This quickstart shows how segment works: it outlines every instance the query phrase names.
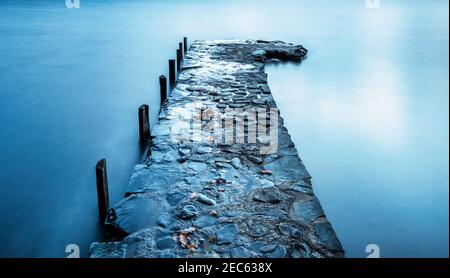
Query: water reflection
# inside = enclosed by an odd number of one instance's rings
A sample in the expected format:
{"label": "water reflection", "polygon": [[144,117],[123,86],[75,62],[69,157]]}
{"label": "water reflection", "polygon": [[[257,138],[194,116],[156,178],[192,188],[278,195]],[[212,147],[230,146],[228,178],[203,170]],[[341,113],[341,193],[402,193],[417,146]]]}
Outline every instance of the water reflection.
{"label": "water reflection", "polygon": [[444,23],[448,18],[448,11],[436,11],[449,3],[435,2],[431,5],[424,5],[411,0],[408,4],[391,4],[376,11],[363,11],[364,18],[355,9],[352,24],[355,33],[339,34],[329,43],[311,35],[306,46],[311,50],[308,58],[299,67],[288,63],[268,66],[269,80],[287,126],[313,179],[315,189],[349,256],[365,256],[365,246],[371,243],[379,244],[383,257],[419,257],[448,256],[448,66],[448,28]]}

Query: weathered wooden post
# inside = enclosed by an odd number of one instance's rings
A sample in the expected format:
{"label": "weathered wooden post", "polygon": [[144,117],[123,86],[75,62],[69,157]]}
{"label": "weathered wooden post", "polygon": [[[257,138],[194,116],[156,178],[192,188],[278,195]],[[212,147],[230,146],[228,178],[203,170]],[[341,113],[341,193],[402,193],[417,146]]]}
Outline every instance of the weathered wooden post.
{"label": "weathered wooden post", "polygon": [[173,59],[169,59],[169,79],[170,85],[176,84],[175,83],[175,60]]}
{"label": "weathered wooden post", "polygon": [[149,113],[149,106],[145,104],[144,104],[139,107],[138,113],[139,119],[139,134],[140,142],[142,143],[146,143],[150,140],[151,136],[150,132]]}
{"label": "weathered wooden post", "polygon": [[102,159],[97,162],[96,167],[96,181],[97,185],[98,205],[100,221],[103,225],[106,219],[107,213],[107,212],[109,208],[109,203],[108,182],[107,177],[106,160]]}
{"label": "weathered wooden post", "polygon": [[181,56],[181,60],[183,60],[183,43],[181,42],[179,42],[179,49],[181,53],[180,58]]}
{"label": "weathered wooden post", "polygon": [[181,68],[181,63],[182,57],[181,50],[179,49],[176,50],[177,64],[177,71],[180,72]]}
{"label": "weathered wooden post", "polygon": [[167,80],[165,76],[163,75],[162,74],[159,78],[160,90],[160,94],[161,106],[161,108],[164,102],[167,98]]}
{"label": "weathered wooden post", "polygon": [[183,39],[184,51],[185,55],[187,52],[187,48],[188,50],[187,43],[187,37],[184,37]]}

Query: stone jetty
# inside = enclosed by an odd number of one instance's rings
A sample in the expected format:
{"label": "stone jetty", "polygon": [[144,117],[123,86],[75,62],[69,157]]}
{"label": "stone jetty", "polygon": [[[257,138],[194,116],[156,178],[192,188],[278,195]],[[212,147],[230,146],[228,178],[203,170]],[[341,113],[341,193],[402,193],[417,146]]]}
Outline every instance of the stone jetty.
{"label": "stone jetty", "polygon": [[162,105],[158,123],[151,129],[152,140],[141,163],[135,166],[124,198],[108,211],[106,223],[127,234],[122,240],[113,242],[96,242],[91,245],[90,257],[195,257],[240,258],[266,257],[270,258],[287,257],[299,258],[310,257],[344,257],[344,251],[311,186],[310,176],[302,162],[286,128],[267,83],[267,75],[264,71],[265,63],[277,60],[299,62],[307,56],[307,50],[301,46],[279,41],[241,40],[216,40],[212,41],[195,41],[185,55],[176,84]]}

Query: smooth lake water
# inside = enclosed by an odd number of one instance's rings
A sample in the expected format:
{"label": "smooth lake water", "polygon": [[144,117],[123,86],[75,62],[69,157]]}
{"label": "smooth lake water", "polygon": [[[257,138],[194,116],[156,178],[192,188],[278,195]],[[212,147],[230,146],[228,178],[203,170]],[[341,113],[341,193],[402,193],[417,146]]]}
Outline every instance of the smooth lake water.
{"label": "smooth lake water", "polygon": [[80,9],[66,9],[64,0],[48,1],[0,1],[0,257],[64,257],[66,244],[79,244],[82,256],[87,256],[89,243],[103,238],[98,223],[94,166],[98,159],[107,158],[111,204],[122,197],[133,167],[140,159],[141,151],[138,144],[137,107],[144,102],[150,105],[152,121],[156,121],[159,99],[157,77],[167,73],[167,59],[174,57],[177,44],[184,35],[191,39],[220,39],[243,38],[278,39],[302,44],[309,50],[308,59],[301,64],[273,64],[267,67],[270,86],[302,159],[312,176],[315,190],[348,255],[352,257],[365,257],[365,246],[372,243],[379,245],[382,257],[448,257],[449,163],[449,105],[449,58],[448,1],[380,1],[379,9],[368,9],[364,0],[340,1],[191,1],[96,1],[82,0]]}

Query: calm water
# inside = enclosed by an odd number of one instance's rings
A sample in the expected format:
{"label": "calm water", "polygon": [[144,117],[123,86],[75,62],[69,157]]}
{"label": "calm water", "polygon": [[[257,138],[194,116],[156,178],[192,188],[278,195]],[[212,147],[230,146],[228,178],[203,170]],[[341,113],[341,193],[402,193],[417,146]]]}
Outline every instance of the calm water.
{"label": "calm water", "polygon": [[0,257],[64,257],[66,244],[77,243],[85,257],[90,242],[101,239],[102,232],[98,227],[94,167],[97,160],[104,157],[108,160],[111,199],[113,203],[121,198],[133,167],[141,155],[137,140],[137,107],[144,102],[150,104],[154,123],[159,103],[157,76],[166,73],[168,57],[173,57],[178,41],[185,35],[191,39],[240,38],[280,39],[302,44],[310,50],[309,58],[300,65],[282,64],[268,67],[270,84],[302,157],[314,180],[315,189],[349,256],[365,256],[364,249],[368,243],[380,245],[382,256],[448,256],[448,126],[448,67],[448,1],[381,1],[380,9],[367,9],[364,0],[342,1],[332,4],[327,1],[291,1],[271,3],[267,1],[113,1],[103,2],[81,0],[81,9],[66,9],[64,0],[49,1],[1,1],[0,7]]}

